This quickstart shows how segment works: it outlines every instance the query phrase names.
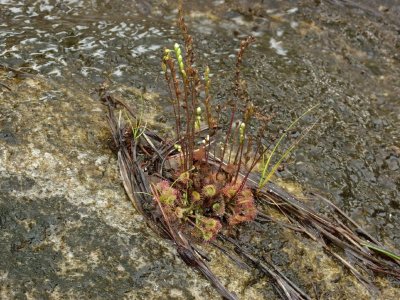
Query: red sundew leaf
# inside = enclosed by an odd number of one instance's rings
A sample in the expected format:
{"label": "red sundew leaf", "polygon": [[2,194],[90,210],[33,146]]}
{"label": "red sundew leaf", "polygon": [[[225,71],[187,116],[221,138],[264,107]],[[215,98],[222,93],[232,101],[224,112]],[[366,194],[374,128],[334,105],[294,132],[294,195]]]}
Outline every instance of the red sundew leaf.
{"label": "red sundew leaf", "polygon": [[204,147],[202,147],[194,151],[193,152],[193,159],[197,161],[201,161],[201,160],[205,159],[206,155],[206,152]]}

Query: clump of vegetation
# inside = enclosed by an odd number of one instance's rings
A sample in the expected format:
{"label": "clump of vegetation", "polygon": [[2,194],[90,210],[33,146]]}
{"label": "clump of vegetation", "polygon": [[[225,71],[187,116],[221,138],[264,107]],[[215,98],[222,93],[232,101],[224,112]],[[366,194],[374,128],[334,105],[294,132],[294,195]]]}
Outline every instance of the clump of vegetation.
{"label": "clump of vegetation", "polygon": [[[212,109],[210,89],[211,82],[209,66],[205,67],[203,77],[194,65],[193,45],[191,36],[187,32],[182,15],[179,24],[183,33],[185,44],[185,56],[179,44],[175,43],[173,50],[165,49],[162,63],[162,67],[169,91],[171,103],[174,109],[176,142],[174,146],[174,155],[167,158],[168,162],[172,169],[172,185],[165,181],[154,184],[152,189],[155,200],[160,204],[171,224],[180,224],[193,237],[208,241],[213,240],[221,230],[255,219],[256,211],[253,192],[246,186],[246,182],[240,173],[243,165],[243,154],[246,148],[250,146],[246,137],[246,125],[252,117],[253,107],[249,100],[245,105],[241,121],[235,123],[234,119],[239,115],[240,105],[240,65],[245,50],[254,39],[250,37],[242,42],[237,56],[235,84],[229,122],[222,145],[213,142],[213,138],[221,128],[216,111]],[[247,173],[254,167],[255,158]],[[227,162],[223,159],[228,156]]]}
{"label": "clump of vegetation", "polygon": [[[255,120],[254,107],[241,82],[241,66],[245,51],[254,40],[253,36],[242,40],[237,54],[231,99],[222,104],[228,120],[225,124],[221,121],[221,109],[217,111],[212,103],[210,69],[207,65],[202,75],[195,65],[192,37],[188,33],[182,14],[181,13],[178,24],[182,32],[185,46],[183,51],[177,42],[172,49],[165,49],[162,61],[162,68],[167,85],[170,99],[174,111],[176,143],[174,147],[174,155],[167,158],[173,169],[172,184],[158,183],[152,189],[158,203],[162,205],[167,217],[171,223],[185,224],[189,225],[191,235],[207,241],[213,240],[220,231],[255,219],[257,212],[254,199],[254,192],[247,184],[248,177],[256,166],[260,166],[262,175],[258,183],[258,190],[262,189],[269,181],[282,161],[289,155],[301,138],[291,145],[277,162],[270,168],[271,159],[285,135],[282,135],[273,150],[267,155],[269,149],[263,146],[261,141],[266,125],[260,126],[257,132],[249,132],[250,125]],[[166,203],[160,200],[173,189],[176,196],[173,201]],[[291,124],[288,129],[292,128],[305,114],[309,113],[314,106]]]}
{"label": "clump of vegetation", "polygon": [[[103,86],[100,91],[101,98],[108,107],[108,119],[118,154],[118,161],[125,189],[138,212],[144,216],[149,226],[162,236],[173,241],[179,255],[187,264],[196,268],[213,283],[218,292],[226,299],[237,299],[236,295],[227,290],[208,267],[206,256],[195,246],[204,243],[214,246],[239,265],[248,265],[271,277],[277,285],[280,295],[286,299],[310,299],[308,295],[287,278],[278,268],[265,258],[258,258],[246,248],[240,238],[231,233],[244,222],[256,222],[261,225],[275,219],[264,213],[258,202],[274,207],[287,218],[287,224],[279,222],[288,228],[301,232],[313,240],[350,270],[357,278],[371,290],[373,285],[369,277],[370,271],[400,278],[399,256],[385,248],[339,209],[326,199],[319,198],[328,204],[336,215],[332,218],[319,214],[292,195],[270,182],[272,175],[312,127],[307,128],[303,135],[286,148],[278,159],[273,158],[286,134],[281,135],[271,150],[261,142],[266,128],[257,123],[258,131],[254,130],[258,118],[253,105],[243,87],[240,70],[245,51],[254,40],[251,36],[242,41],[237,56],[231,98],[226,101],[223,111],[212,104],[210,67],[206,66],[201,73],[196,66],[193,50],[193,42],[180,11],[178,23],[183,35],[184,51],[177,42],[172,49],[165,49],[162,58],[162,67],[174,113],[174,139],[170,142],[150,130],[127,104],[112,97]],[[286,130],[292,129],[302,117],[317,106],[313,106],[290,124]],[[342,248],[342,255],[336,252]]]}
{"label": "clump of vegetation", "polygon": [[[175,141],[162,147],[164,155],[158,168],[158,175],[150,184],[150,194],[154,203],[154,209],[161,218],[168,236],[178,244],[178,252],[189,265],[202,265],[191,248],[184,247],[185,243],[215,243],[217,237],[221,238],[230,236],[233,229],[246,222],[255,221],[258,211],[254,200],[271,178],[277,167],[290,153],[295,145],[288,149],[277,163],[270,168],[271,159],[284,136],[283,134],[274,149],[268,154],[269,149],[260,142],[266,126],[258,126],[259,130],[255,132],[250,131],[255,119],[254,107],[241,81],[241,66],[246,49],[254,42],[254,37],[249,37],[241,41],[237,56],[231,97],[217,109],[212,102],[210,67],[206,65],[203,73],[196,67],[194,55],[192,38],[188,33],[181,11],[178,24],[182,32],[184,41],[184,51],[178,43],[174,44],[173,49],[164,49],[162,60],[162,68],[169,93],[169,97],[174,113],[174,127]],[[205,266],[199,268],[214,284],[222,295],[228,299],[237,299],[234,295],[225,289]],[[256,167],[260,167],[262,176],[258,180],[258,187],[249,184],[249,176]],[[280,282],[293,296],[302,295],[301,291],[287,279]],[[157,163],[156,159],[149,168],[154,168]],[[289,129],[299,121],[301,117],[290,125]],[[138,134],[136,129],[133,133],[133,140]],[[185,251],[179,252],[183,246]]]}

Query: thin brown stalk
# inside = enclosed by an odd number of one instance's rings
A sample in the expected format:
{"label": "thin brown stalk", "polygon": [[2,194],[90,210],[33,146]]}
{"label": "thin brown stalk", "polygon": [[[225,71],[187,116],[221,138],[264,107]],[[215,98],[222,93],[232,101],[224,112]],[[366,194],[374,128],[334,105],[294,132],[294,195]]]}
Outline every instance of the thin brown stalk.
{"label": "thin brown stalk", "polygon": [[171,82],[171,78],[168,76],[168,72],[166,69],[165,74],[165,79],[167,83],[169,93],[173,108],[174,112],[175,125],[176,137],[178,140],[180,137],[180,126],[179,121],[180,123],[179,108],[179,98],[177,95],[177,93],[175,93],[175,96],[176,102],[173,100],[174,98],[171,86],[171,84],[174,85]]}
{"label": "thin brown stalk", "polygon": [[180,105],[181,107],[180,100],[181,92],[179,87],[179,83],[177,77],[174,65],[174,63],[171,59],[166,62],[166,63],[170,71],[175,93],[176,99],[176,103],[177,119],[176,124],[177,122],[177,136],[178,140],[180,138],[181,118],[181,114]]}

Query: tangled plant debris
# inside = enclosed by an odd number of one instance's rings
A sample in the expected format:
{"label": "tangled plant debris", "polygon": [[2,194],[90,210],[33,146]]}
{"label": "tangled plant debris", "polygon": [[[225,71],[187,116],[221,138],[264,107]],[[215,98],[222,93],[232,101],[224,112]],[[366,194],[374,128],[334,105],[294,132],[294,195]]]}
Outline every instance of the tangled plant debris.
{"label": "tangled plant debris", "polygon": [[[163,237],[172,240],[181,258],[189,265],[197,269],[210,280],[221,295],[227,299],[238,299],[235,294],[227,290],[207,265],[207,258],[196,244],[209,243],[240,266],[248,265],[270,276],[273,280],[281,297],[287,299],[310,299],[308,295],[287,278],[278,268],[265,258],[259,258],[249,250],[232,229],[240,227],[244,222],[256,222],[262,225],[275,220],[262,209],[267,205],[275,208],[286,217],[287,223],[279,222],[284,226],[302,233],[315,241],[353,273],[373,294],[377,293],[371,274],[384,274],[400,279],[399,256],[387,249],[363,230],[337,207],[324,198],[314,196],[332,207],[332,217],[319,214],[292,195],[269,181],[279,165],[291,152],[313,126],[305,129],[303,135],[285,150],[283,155],[272,165],[273,157],[284,136],[279,139],[271,151],[261,143],[265,129],[257,122],[258,131],[254,133],[247,129],[257,120],[253,106],[242,84],[240,70],[244,52],[255,39],[249,37],[241,42],[236,61],[232,96],[227,101],[223,110],[212,105],[210,69],[207,65],[202,75],[195,65],[193,42],[184,21],[182,10],[180,10],[178,24],[184,39],[184,52],[178,43],[171,49],[165,49],[162,60],[162,66],[175,119],[175,137],[173,141],[168,141],[149,129],[128,105],[110,95],[104,86],[100,90],[100,97],[107,106],[109,122],[118,155],[118,161],[125,190],[139,213],[145,217],[147,224]],[[288,129],[297,124],[302,117],[317,106],[313,106],[291,124]],[[258,167],[262,172],[255,172]]]}

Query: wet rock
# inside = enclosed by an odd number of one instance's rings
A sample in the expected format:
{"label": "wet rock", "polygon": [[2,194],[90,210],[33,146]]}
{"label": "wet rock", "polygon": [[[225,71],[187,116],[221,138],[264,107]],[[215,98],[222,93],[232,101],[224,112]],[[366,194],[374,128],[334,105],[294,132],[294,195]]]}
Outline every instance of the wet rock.
{"label": "wet rock", "polygon": [[386,160],[387,165],[390,170],[395,171],[399,169],[399,158],[397,157],[391,156],[390,158]]}
{"label": "wet rock", "polygon": [[16,192],[27,191],[31,189],[34,186],[35,182],[32,178],[21,176],[12,175],[8,177],[3,177],[1,182],[0,183],[0,191],[6,193],[11,191]]}
{"label": "wet rock", "polygon": [[15,144],[17,143],[17,139],[16,139],[14,134],[12,132],[8,131],[3,131],[1,132],[0,133],[0,140],[2,140],[6,142],[11,144]]}
{"label": "wet rock", "polygon": [[391,152],[391,154],[395,155],[396,157],[400,157],[400,147],[394,146],[394,145],[389,148]]}
{"label": "wet rock", "polygon": [[[13,91],[2,91],[2,113],[18,116],[12,124],[12,129],[19,144],[12,143],[0,138],[0,258],[0,294],[2,299],[34,298],[43,299],[51,297],[88,299],[93,298],[161,298],[175,288],[176,299],[194,298],[197,293],[214,298],[217,294],[204,279],[187,267],[179,260],[169,244],[155,236],[136,213],[126,196],[120,182],[115,155],[107,148],[108,131],[101,105],[87,96],[60,86],[53,82],[38,77],[21,80],[7,78],[0,70],[0,79],[8,82]],[[53,95],[51,101],[43,101],[42,95]]]}
{"label": "wet rock", "polygon": [[289,261],[287,253],[280,252],[276,251],[271,254],[271,259],[273,263],[277,266],[281,266],[286,265]]}

